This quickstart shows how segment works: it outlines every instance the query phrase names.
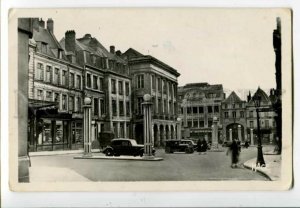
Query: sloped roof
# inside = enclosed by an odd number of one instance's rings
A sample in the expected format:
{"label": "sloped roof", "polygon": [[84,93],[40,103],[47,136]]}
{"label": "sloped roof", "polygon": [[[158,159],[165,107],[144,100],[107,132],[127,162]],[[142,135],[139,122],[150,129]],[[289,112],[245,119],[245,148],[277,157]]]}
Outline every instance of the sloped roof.
{"label": "sloped roof", "polygon": [[39,26],[39,28],[38,30],[34,29],[33,32],[33,39],[37,42],[42,42],[46,43],[51,47],[49,48],[56,49],[61,49],[62,51],[62,48],[60,44],[57,40],[55,36],[48,30],[44,28]]}
{"label": "sloped roof", "polygon": [[210,85],[207,83],[191,83],[184,86],[178,87],[178,95],[184,96],[185,99],[194,100],[200,99],[207,98],[210,93],[214,93],[218,95],[218,98],[222,97],[223,92],[223,88],[222,84]]}
{"label": "sloped roof", "polygon": [[233,91],[234,92],[230,92],[232,93],[222,102],[225,103],[234,103],[243,102],[237,94]]}
{"label": "sloped roof", "polygon": [[270,102],[270,99],[268,95],[261,89],[260,88],[259,86],[256,92],[255,92],[250,101],[250,102],[254,102],[254,99],[258,96],[262,97],[261,98],[261,102],[268,103],[266,102]]}

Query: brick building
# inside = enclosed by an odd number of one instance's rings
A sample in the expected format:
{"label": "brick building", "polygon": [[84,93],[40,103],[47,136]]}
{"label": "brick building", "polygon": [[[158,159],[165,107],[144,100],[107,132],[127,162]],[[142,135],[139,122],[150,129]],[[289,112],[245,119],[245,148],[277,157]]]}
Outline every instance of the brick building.
{"label": "brick building", "polygon": [[130,70],[130,75],[132,79],[132,104],[133,113],[133,136],[139,143],[143,143],[143,113],[142,109],[143,97],[146,94],[151,94],[153,103],[152,107],[153,118],[152,125],[154,146],[163,146],[165,140],[174,139],[176,138],[177,129],[180,128],[177,122],[177,86],[178,84],[177,79],[180,74],[173,68],[152,56],[148,55],[144,55],[131,48],[121,55],[128,62]]}
{"label": "brick building", "polygon": [[[221,122],[221,103],[225,97],[223,90],[223,86],[220,84],[215,85],[211,85],[207,83],[190,83],[178,88],[178,97],[180,109],[180,117],[182,121],[182,126],[190,131],[188,136],[195,139],[204,138],[208,141],[211,141],[212,128],[213,122],[213,118],[216,117],[219,122],[219,135],[223,134],[222,133]],[[186,130],[182,135],[185,135]]]}

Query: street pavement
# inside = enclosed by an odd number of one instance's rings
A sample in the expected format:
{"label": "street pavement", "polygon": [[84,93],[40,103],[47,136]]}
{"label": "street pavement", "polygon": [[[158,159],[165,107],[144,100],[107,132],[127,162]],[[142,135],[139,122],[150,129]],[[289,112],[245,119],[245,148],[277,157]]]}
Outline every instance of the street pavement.
{"label": "street pavement", "polygon": [[[123,160],[88,159],[74,159],[74,156],[81,154],[52,155],[46,156],[37,156],[31,157],[32,168],[35,169],[48,167],[49,169],[54,168],[58,169],[67,168],[70,172],[74,172],[75,178],[85,179],[92,181],[173,181],[216,180],[269,180],[259,172],[255,172],[247,169],[242,166],[238,168],[233,169],[230,167],[231,163],[231,157],[226,155],[226,151],[222,152],[208,152],[204,155],[200,155],[196,152],[192,154],[179,153],[169,154],[165,154],[163,149],[158,149],[156,155],[164,159],[161,161],[145,161]],[[257,147],[251,147],[247,149],[242,149],[240,160],[241,164],[251,159],[256,157],[257,151]],[[51,180],[52,175],[50,171],[49,174],[45,174],[45,180],[47,181]],[[82,178],[75,175],[77,174],[83,177]],[[42,180],[41,175],[38,181]],[[34,181],[33,177],[30,181]],[[93,153],[97,154],[101,153]]]}

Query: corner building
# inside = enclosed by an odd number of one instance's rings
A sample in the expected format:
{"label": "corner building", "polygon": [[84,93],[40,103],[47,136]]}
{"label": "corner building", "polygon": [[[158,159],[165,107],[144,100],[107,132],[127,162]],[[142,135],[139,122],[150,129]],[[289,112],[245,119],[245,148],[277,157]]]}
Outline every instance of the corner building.
{"label": "corner building", "polygon": [[177,97],[177,88],[178,84],[177,79],[180,75],[175,69],[152,56],[148,55],[144,55],[134,49],[130,48],[126,52],[122,54],[123,59],[127,60],[130,70],[130,75],[132,79],[132,93],[133,125],[133,138],[137,140],[138,143],[143,143],[143,134],[144,130],[143,125],[143,107],[142,109],[143,97],[146,94],[151,94],[153,104],[152,107],[152,137],[155,146],[164,146],[165,140],[176,139],[177,137],[177,131],[180,127],[177,121],[177,108],[178,104]]}

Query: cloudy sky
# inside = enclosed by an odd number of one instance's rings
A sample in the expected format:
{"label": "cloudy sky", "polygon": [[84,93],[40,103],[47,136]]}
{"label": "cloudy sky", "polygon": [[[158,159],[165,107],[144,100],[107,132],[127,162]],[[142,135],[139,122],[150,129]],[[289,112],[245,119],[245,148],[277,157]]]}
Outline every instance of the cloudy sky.
{"label": "cloudy sky", "polygon": [[275,56],[273,48],[272,35],[273,31],[276,27],[276,17],[280,15],[280,10],[222,9],[159,9],[104,9],[82,10],[54,10],[46,12],[40,11],[34,15],[41,14],[44,20],[50,17],[54,19],[54,33],[59,40],[63,37],[66,30],[75,30],[77,39],[88,33],[95,37],[107,48],[111,45],[115,45],[116,49],[124,52],[130,47],[134,48],[144,54],[152,55],[178,70],[181,75],[178,80],[180,86],[193,82],[207,82],[211,84],[222,84],[227,95],[234,89],[244,99],[249,90],[255,90],[259,86],[263,89],[267,90],[275,87]]}

